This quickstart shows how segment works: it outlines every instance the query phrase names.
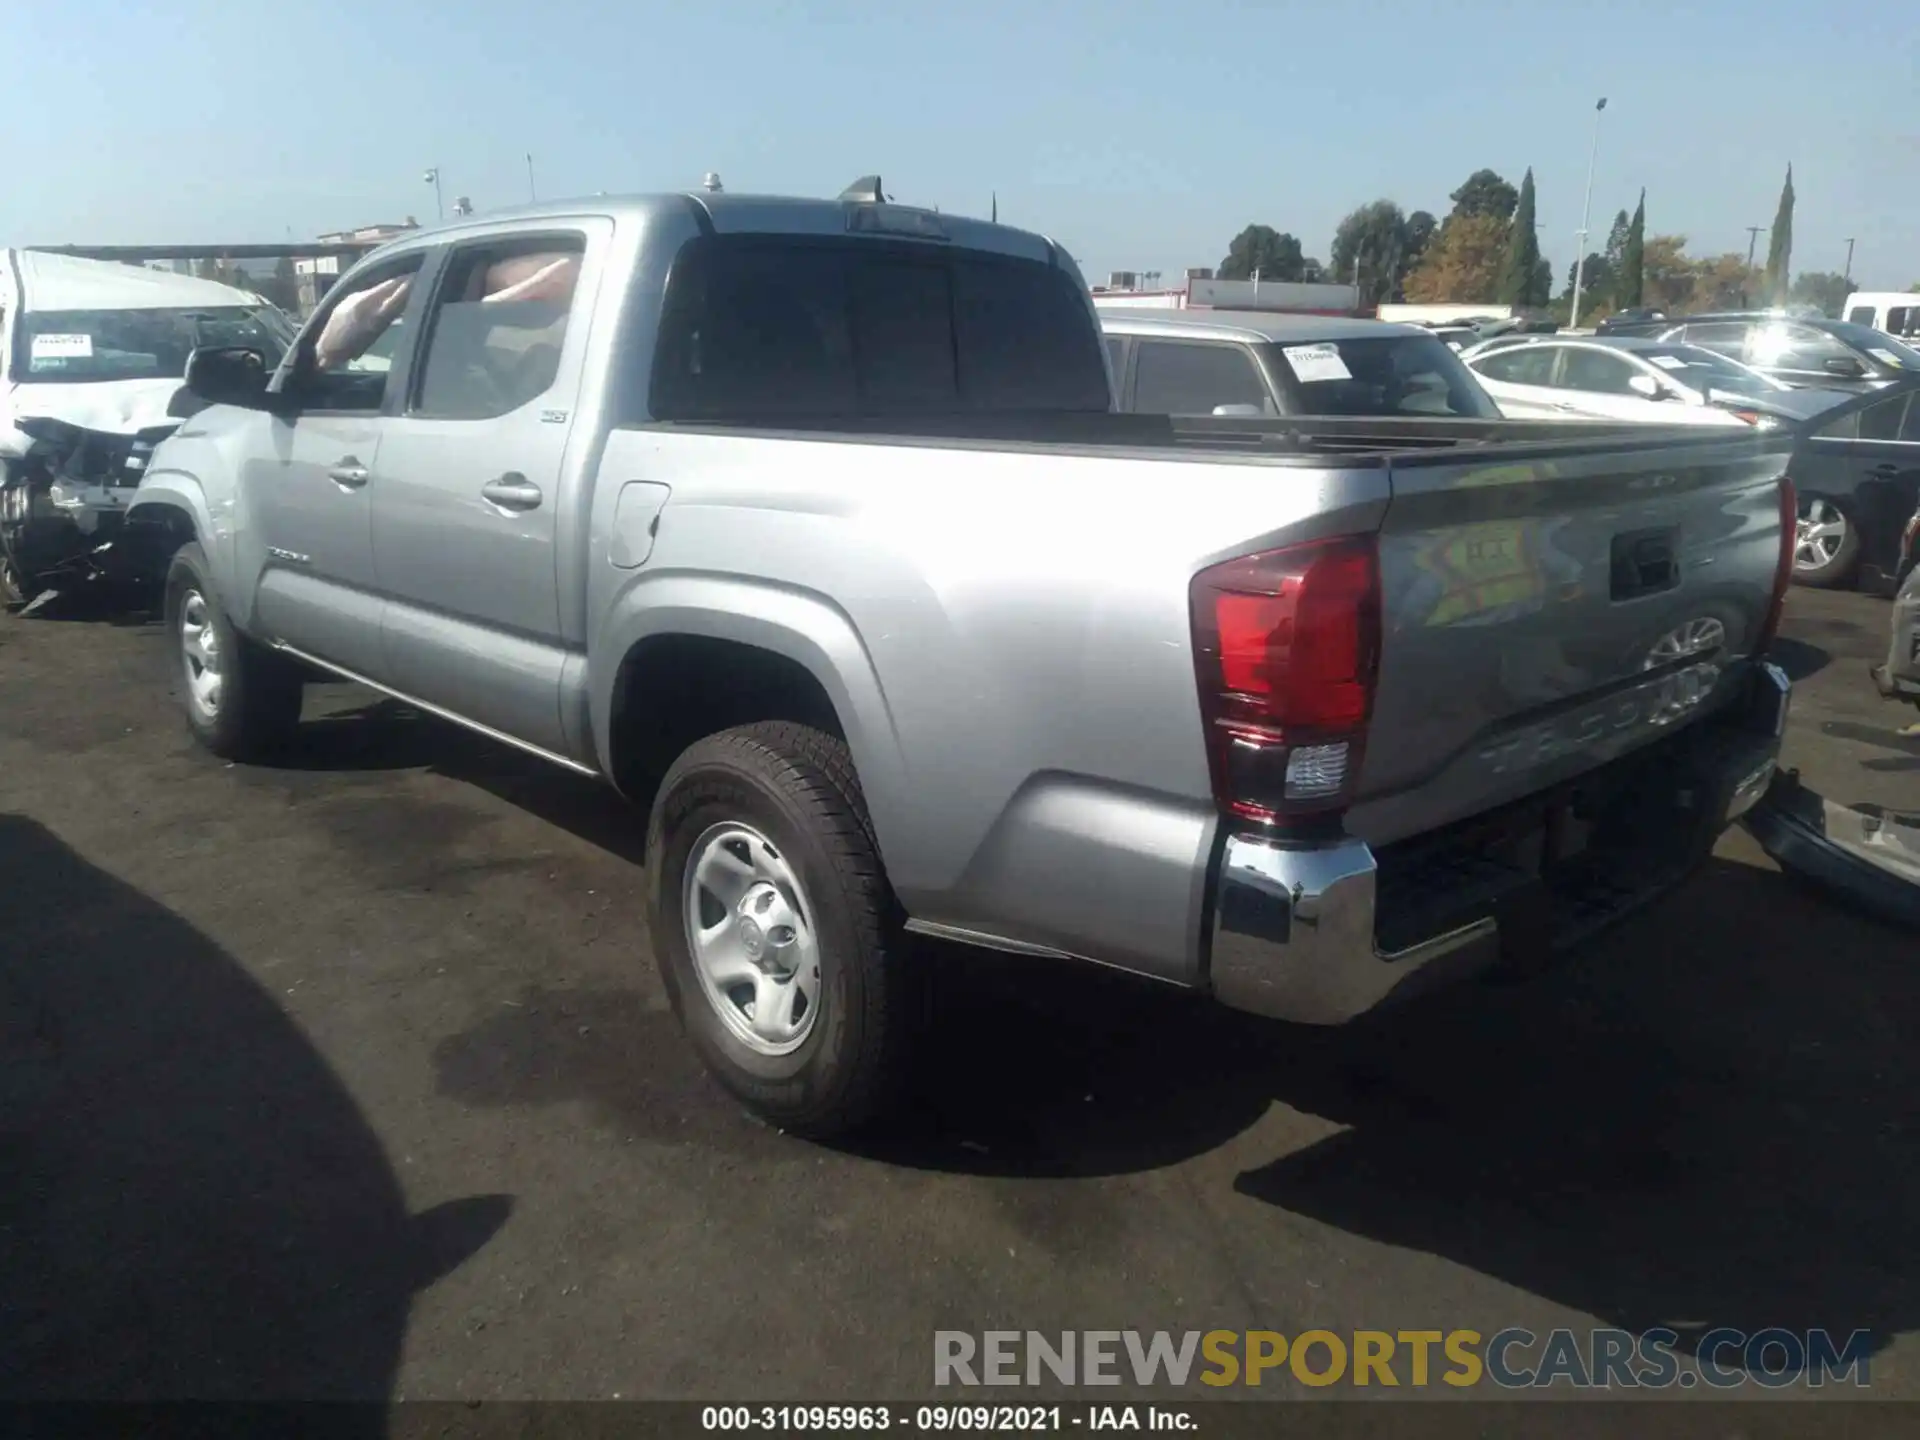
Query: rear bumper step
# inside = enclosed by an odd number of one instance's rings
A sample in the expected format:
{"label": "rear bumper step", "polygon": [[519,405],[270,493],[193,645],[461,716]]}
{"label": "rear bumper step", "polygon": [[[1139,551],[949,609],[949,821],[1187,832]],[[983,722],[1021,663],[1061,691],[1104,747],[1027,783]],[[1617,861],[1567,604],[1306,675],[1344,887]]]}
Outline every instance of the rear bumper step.
{"label": "rear bumper step", "polygon": [[1233,833],[1224,838],[1211,934],[1210,984],[1216,998],[1235,1009],[1304,1023],[1341,1024],[1383,1003],[1495,964],[1527,968],[1584,939],[1673,887],[1703,860],[1722,831],[1753,809],[1774,778],[1791,686],[1778,666],[1758,666],[1744,703],[1549,793],[1376,852],[1356,838],[1313,847],[1287,847],[1257,834]]}

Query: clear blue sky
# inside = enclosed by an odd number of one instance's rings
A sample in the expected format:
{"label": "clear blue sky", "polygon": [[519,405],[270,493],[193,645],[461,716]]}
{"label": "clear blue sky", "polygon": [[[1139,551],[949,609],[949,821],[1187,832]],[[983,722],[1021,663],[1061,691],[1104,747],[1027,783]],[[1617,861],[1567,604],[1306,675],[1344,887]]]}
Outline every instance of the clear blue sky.
{"label": "clear blue sky", "polygon": [[1376,196],[1444,214],[1447,194],[1475,167],[1536,174],[1543,248],[1560,278],[1573,257],[1596,96],[1608,95],[1592,206],[1597,232],[1646,185],[1651,231],[1686,234],[1695,254],[1746,249],[1746,226],[1770,224],[1787,163],[1797,181],[1794,268],[1840,270],[1852,235],[1862,284],[1903,288],[1920,279],[1920,5],[1910,0],[1693,0],[1574,5],[1563,0],[1314,0],[1314,4],[1065,0],[836,3],[445,0],[315,0],[309,4],[14,0],[0,16],[0,243],[264,241],[435,212],[426,165],[482,211],[525,199],[530,151],[541,196],[689,188],[710,168],[732,189],[827,195],[876,169],[901,200],[984,214],[997,188],[1001,217],[1059,238],[1090,273],[1217,263],[1237,229],[1255,220],[1296,233],[1323,260],[1339,217]]}

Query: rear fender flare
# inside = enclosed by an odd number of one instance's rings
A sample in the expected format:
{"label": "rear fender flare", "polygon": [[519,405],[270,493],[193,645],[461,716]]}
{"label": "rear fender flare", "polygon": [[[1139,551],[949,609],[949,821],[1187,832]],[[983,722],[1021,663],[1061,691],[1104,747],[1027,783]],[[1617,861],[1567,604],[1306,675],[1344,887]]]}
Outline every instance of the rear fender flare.
{"label": "rear fender flare", "polygon": [[696,636],[755,646],[799,664],[818,681],[834,708],[849,747],[888,869],[911,832],[908,772],[895,721],[873,659],[850,615],[818,593],[732,577],[680,573],[644,575],[625,590],[598,629],[589,649],[589,713],[597,759],[603,774],[614,775],[611,729],[616,690],[626,656],[643,640],[666,635]]}

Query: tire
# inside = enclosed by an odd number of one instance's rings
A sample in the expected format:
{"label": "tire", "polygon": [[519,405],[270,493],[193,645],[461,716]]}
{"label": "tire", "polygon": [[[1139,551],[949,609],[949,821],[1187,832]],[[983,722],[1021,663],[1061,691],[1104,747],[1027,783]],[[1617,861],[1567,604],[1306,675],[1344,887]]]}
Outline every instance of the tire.
{"label": "tire", "polygon": [[[911,1033],[919,1016],[919,988],[849,752],[840,740],[795,722],[762,722],[720,732],[696,742],[671,765],[656,794],[647,829],[648,916],[653,948],[670,1001],[689,1040],[718,1080],[753,1111],[782,1129],[822,1139],[850,1134],[878,1120],[900,1097]],[[713,961],[702,963],[687,921],[691,907],[700,921],[724,925]],[[738,893],[705,890],[696,880],[704,856]],[[714,971],[732,966],[753,968],[751,978],[715,981]],[[757,1034],[763,998],[769,1035]],[[805,994],[808,963],[814,972],[812,997]],[[790,944],[785,963],[774,959],[782,943]]]}
{"label": "tire", "polygon": [[[1792,579],[1795,583],[1817,588],[1838,588],[1851,583],[1858,569],[1861,543],[1857,525],[1848,510],[1832,499],[1812,494],[1801,497],[1799,503],[1800,534],[1796,541]],[[1838,524],[1842,527],[1837,543],[1823,559],[1826,546],[1818,546],[1806,535],[1809,523]]]}
{"label": "tire", "polygon": [[[237,632],[221,606],[201,546],[190,542],[176,551],[167,573],[164,610],[172,657],[190,730],[205,748],[220,758],[237,761],[259,758],[270,753],[291,735],[299,719],[304,692],[298,672],[291,663]],[[216,678],[211,688],[199,680],[209,672]]]}

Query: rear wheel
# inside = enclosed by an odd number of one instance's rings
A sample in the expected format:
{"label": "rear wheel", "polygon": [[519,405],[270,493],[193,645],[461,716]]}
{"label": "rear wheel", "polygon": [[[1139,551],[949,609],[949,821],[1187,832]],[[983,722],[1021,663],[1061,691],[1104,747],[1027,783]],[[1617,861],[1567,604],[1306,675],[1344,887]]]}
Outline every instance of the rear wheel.
{"label": "rear wheel", "polygon": [[198,545],[190,542],[175,553],[167,576],[165,614],[189,727],[203,746],[222,759],[253,759],[272,750],[289,736],[298,722],[303,696],[300,672],[288,661],[238,633],[226,615],[211,584],[204,554]]}
{"label": "rear wheel", "polygon": [[1833,588],[1849,583],[1857,569],[1860,547],[1859,534],[1849,515],[1835,501],[1814,495],[1806,495],[1799,498],[1793,569],[1794,582],[1818,588]]}
{"label": "rear wheel", "polygon": [[724,731],[696,742],[671,767],[657,792],[648,831],[649,917],[653,948],[669,997],[688,1037],[719,1081],[761,1116],[783,1128],[819,1137],[843,1134],[866,1125],[896,1100],[917,1001],[894,900],[883,873],[863,799],[844,743],[816,729],[788,722],[763,722]]}

